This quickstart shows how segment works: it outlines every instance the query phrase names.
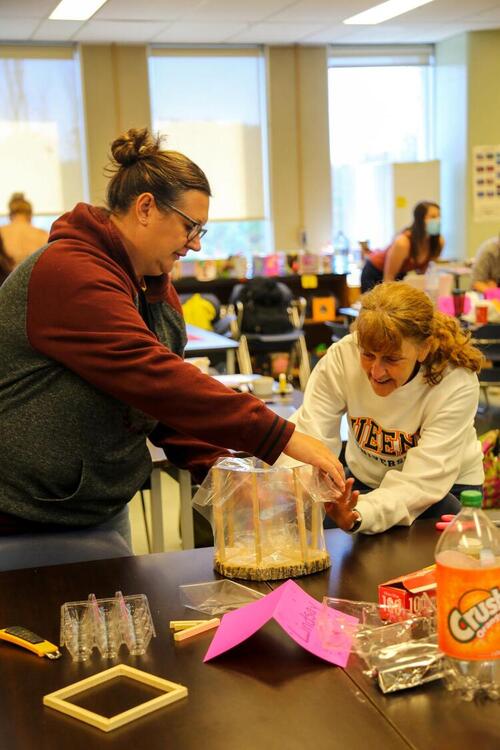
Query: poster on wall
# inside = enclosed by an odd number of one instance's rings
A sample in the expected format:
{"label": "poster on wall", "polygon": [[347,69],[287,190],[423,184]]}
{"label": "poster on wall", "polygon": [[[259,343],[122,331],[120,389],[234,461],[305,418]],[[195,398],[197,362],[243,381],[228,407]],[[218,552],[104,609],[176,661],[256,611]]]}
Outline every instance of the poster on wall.
{"label": "poster on wall", "polygon": [[487,146],[474,146],[473,151],[472,178],[473,182],[473,199],[474,221],[478,222],[485,221],[500,221],[500,145],[489,145]]}

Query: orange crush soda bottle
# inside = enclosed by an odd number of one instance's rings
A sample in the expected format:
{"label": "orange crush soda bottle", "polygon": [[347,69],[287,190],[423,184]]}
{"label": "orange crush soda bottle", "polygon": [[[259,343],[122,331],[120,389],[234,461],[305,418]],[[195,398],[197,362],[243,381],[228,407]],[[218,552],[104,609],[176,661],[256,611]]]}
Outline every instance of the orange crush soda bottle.
{"label": "orange crush soda bottle", "polygon": [[457,690],[465,700],[471,700],[480,693],[494,699],[500,698],[500,533],[481,509],[482,495],[477,491],[469,490],[461,493],[460,500],[463,508],[443,533],[435,551],[437,583],[437,606],[439,647],[446,657],[445,683],[449,690]]}

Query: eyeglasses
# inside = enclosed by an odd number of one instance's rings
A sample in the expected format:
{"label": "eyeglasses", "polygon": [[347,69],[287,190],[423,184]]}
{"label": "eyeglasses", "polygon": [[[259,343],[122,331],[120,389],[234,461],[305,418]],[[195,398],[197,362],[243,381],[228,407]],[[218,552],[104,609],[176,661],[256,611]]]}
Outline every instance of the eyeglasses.
{"label": "eyeglasses", "polygon": [[184,218],[190,225],[187,234],[187,240],[188,242],[193,240],[197,237],[202,238],[207,233],[207,229],[203,228],[203,227],[200,223],[195,221],[190,217],[182,211],[170,203],[165,203],[169,208]]}

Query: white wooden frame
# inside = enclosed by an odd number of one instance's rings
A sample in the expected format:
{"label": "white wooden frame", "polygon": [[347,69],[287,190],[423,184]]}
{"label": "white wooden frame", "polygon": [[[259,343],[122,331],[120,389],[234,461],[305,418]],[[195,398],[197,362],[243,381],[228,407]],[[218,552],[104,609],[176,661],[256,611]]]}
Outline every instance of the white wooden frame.
{"label": "white wooden frame", "polygon": [[[189,691],[186,687],[123,664],[120,664],[54,692],[44,696],[43,704],[47,706],[93,726],[105,732],[111,731],[187,696]],[[164,692],[160,695],[112,717],[106,717],[69,702],[65,699],[119,677],[124,677],[150,686]]]}

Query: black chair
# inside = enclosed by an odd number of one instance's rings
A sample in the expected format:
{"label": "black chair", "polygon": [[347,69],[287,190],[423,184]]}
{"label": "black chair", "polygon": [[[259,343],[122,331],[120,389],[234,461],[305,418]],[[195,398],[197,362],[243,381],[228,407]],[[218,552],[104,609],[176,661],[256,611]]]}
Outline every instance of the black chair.
{"label": "black chair", "polygon": [[268,354],[278,352],[289,352],[289,357],[287,369],[287,378],[290,378],[295,364],[298,364],[300,388],[304,390],[310,375],[310,362],[304,335],[303,325],[305,317],[306,301],[303,297],[294,300],[291,290],[283,283],[277,282],[285,304],[292,329],[288,333],[271,334],[246,332],[243,327],[245,304],[240,298],[244,285],[240,284],[236,285],[232,292],[228,309],[231,319],[231,330],[234,339],[238,341],[237,359],[240,372],[249,375],[253,374],[253,369],[251,355]]}
{"label": "black chair", "polygon": [[326,321],[325,323],[331,331],[331,339],[332,343],[338,342],[344,337],[350,333],[349,326],[347,323],[341,323]]}
{"label": "black chair", "polygon": [[491,323],[475,328],[472,332],[472,337],[471,342],[480,349],[486,358],[494,363],[500,363],[500,324]]}
{"label": "black chair", "polygon": [[500,387],[500,324],[487,324],[473,329],[471,341],[493,365],[493,367],[487,367],[482,369],[479,375],[479,383],[485,399],[485,406],[483,411],[489,410],[490,404],[488,392],[490,388],[496,387]]}

